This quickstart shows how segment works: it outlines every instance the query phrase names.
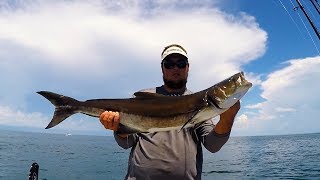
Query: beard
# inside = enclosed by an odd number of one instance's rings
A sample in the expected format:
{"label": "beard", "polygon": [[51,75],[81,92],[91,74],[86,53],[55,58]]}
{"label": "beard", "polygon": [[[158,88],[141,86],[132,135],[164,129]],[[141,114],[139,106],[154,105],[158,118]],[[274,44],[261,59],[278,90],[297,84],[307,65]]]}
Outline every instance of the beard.
{"label": "beard", "polygon": [[165,86],[166,84],[169,88],[174,89],[178,89],[176,90],[186,87],[187,79],[187,78],[182,80],[174,81],[165,79],[164,75],[163,77],[163,79]]}

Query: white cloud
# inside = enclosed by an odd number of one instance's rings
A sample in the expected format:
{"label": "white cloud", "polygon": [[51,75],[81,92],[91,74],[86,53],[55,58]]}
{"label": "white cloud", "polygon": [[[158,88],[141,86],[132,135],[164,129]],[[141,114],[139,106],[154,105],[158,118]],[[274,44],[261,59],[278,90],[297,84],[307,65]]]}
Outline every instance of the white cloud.
{"label": "white cloud", "polygon": [[30,127],[34,127],[38,128],[40,127],[44,127],[45,122],[43,121],[47,118],[40,113],[26,113],[22,112],[19,110],[13,109],[7,106],[0,106],[0,125],[18,126],[22,127],[26,127],[26,128]]}
{"label": "white cloud", "polygon": [[250,73],[244,74],[246,75],[246,79],[254,85],[252,86],[257,86],[261,85],[262,82],[261,77],[262,75],[249,72]]}
{"label": "white cloud", "polygon": [[248,125],[248,116],[245,114],[241,114],[243,115],[238,116],[235,121],[235,126],[238,128],[246,128]]}
{"label": "white cloud", "polygon": [[[320,131],[320,123],[314,119],[318,119],[318,111],[320,108],[320,96],[317,95],[320,87],[318,81],[320,77],[320,57],[312,57],[308,58],[291,60],[287,62],[288,66],[269,74],[266,80],[262,82],[261,86],[262,92],[261,96],[266,100],[264,102],[246,106],[249,109],[257,109],[259,113],[248,115],[248,121],[251,123],[258,123],[265,129],[258,133],[269,134],[273,133],[275,134],[298,133],[316,132]],[[251,130],[255,131],[257,130],[253,129]]]}
{"label": "white cloud", "polygon": [[249,105],[245,106],[245,108],[252,109],[259,109],[264,105],[261,103],[256,103],[258,104]]}
{"label": "white cloud", "polygon": [[[62,1],[16,1],[13,5],[9,3],[2,3],[0,10],[0,79],[4,88],[0,89],[0,94],[1,105],[20,106],[27,110],[31,103],[37,101],[33,95],[37,91],[46,88],[63,92],[104,94],[110,92],[115,93],[108,96],[119,97],[120,93],[126,94],[139,89],[161,84],[160,55],[162,48],[170,43],[179,43],[187,48],[190,58],[190,71],[189,88],[195,91],[202,90],[235,73],[242,70],[241,66],[263,55],[266,47],[267,34],[259,26],[254,17],[244,13],[236,15],[228,14],[211,5],[216,2],[208,1],[134,1]],[[249,78],[257,84],[261,83],[260,77],[253,74],[248,73]]]}
{"label": "white cloud", "polygon": [[[173,5],[178,2],[157,1],[158,8],[146,10],[144,5],[138,1],[126,2],[128,1],[112,2],[95,1],[93,4],[88,1],[78,1],[70,2],[60,1],[54,2],[40,1],[36,3],[25,4],[21,10],[1,12],[0,23],[0,39],[10,41],[33,51],[49,56],[40,60],[57,66],[56,68],[75,67],[79,69],[85,68],[89,65],[98,68],[102,65],[116,65],[115,61],[126,62],[130,57],[137,61],[149,62],[153,61],[158,62],[160,53],[163,46],[176,41],[186,46],[189,51],[192,61],[194,69],[201,69],[204,65],[210,69],[206,74],[200,73],[197,78],[203,75],[219,74],[216,79],[227,76],[240,70],[241,65],[263,54],[265,50],[266,33],[260,29],[254,18],[245,14],[238,17],[227,14],[211,7],[192,8],[187,10],[163,9],[169,4]],[[151,16],[144,16],[143,11],[148,11]],[[119,12],[115,12],[112,8],[116,7]],[[208,3],[197,3],[203,6]],[[231,69],[226,72],[224,67]]]}
{"label": "white cloud", "polygon": [[278,107],[274,109],[278,112],[293,112],[297,110],[293,108],[291,108]]}
{"label": "white cloud", "polygon": [[[105,131],[97,118],[89,118],[82,115],[76,115],[70,118],[68,118],[57,126],[51,129],[45,130],[45,127],[49,124],[50,120],[47,116],[43,114],[38,112],[34,112],[30,113],[21,111],[7,106],[0,106],[0,126],[3,125],[11,127],[17,127],[17,129],[24,129],[24,131],[29,131],[35,129],[38,131],[50,133],[71,133],[75,132],[78,134],[82,132],[89,132],[98,134]],[[110,131],[105,134],[112,134]]]}
{"label": "white cloud", "polygon": [[315,95],[318,93],[319,84],[315,82],[320,76],[320,57],[311,57],[309,58],[292,60],[288,62],[288,66],[278,71],[276,71],[269,75],[267,80],[262,83],[263,94],[262,92],[261,96],[268,100],[272,99],[273,102],[278,104],[278,106],[283,107],[289,107],[293,108],[296,106],[302,106],[305,104],[311,105],[310,104],[317,101],[319,97]]}

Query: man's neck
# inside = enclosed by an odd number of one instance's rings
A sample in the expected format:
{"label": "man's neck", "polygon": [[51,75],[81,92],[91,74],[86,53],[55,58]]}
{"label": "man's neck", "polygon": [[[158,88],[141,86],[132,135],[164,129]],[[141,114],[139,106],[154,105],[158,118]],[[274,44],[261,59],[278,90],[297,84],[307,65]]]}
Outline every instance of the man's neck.
{"label": "man's neck", "polygon": [[174,89],[170,88],[165,84],[164,83],[164,87],[167,92],[171,93],[175,93],[184,92],[186,90],[186,86],[183,87],[179,89]]}

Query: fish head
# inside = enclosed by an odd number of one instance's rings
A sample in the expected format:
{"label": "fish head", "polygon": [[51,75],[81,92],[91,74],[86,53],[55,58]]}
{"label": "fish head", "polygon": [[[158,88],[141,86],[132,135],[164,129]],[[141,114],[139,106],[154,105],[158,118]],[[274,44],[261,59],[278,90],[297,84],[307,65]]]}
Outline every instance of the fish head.
{"label": "fish head", "polygon": [[209,88],[207,94],[209,100],[213,101],[213,103],[217,106],[219,106],[217,108],[225,109],[229,108],[242,98],[246,93],[252,86],[252,83],[246,80],[243,72],[240,72],[224,80]]}

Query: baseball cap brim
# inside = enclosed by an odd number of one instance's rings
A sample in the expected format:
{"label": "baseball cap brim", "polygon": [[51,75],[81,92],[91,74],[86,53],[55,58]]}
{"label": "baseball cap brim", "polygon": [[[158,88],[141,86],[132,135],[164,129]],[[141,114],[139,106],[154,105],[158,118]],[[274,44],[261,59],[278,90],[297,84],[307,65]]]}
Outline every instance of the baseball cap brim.
{"label": "baseball cap brim", "polygon": [[186,57],[187,59],[188,57],[188,56],[186,52],[182,49],[181,48],[176,46],[173,46],[169,48],[164,51],[161,57],[162,62],[167,56],[168,56],[172,54],[180,54]]}

